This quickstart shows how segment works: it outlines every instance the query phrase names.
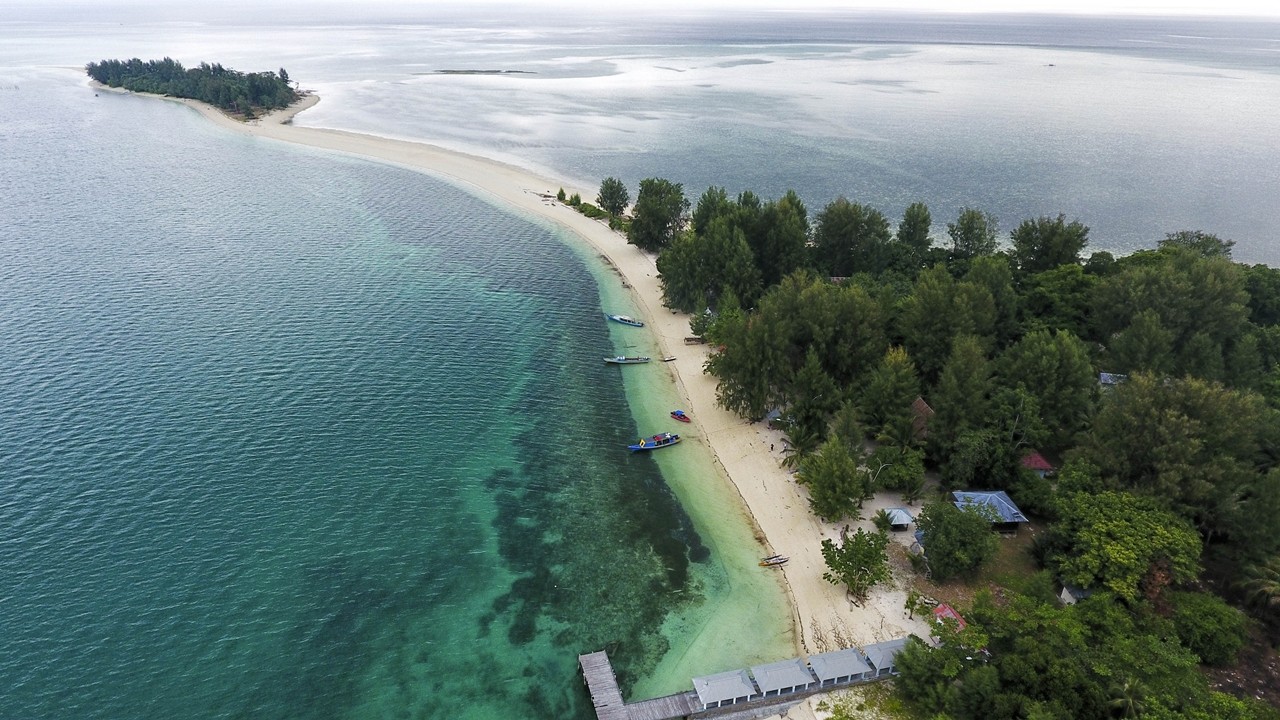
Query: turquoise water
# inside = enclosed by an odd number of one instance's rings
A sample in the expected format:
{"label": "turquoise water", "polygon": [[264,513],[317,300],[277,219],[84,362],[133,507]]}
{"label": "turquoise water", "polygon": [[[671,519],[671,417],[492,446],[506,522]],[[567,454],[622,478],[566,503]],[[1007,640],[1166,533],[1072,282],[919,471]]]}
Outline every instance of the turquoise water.
{"label": "turquoise water", "polygon": [[[0,718],[589,718],[573,665],[575,653],[607,647],[636,697],[683,689],[689,677],[790,655],[790,617],[772,575],[757,572],[750,526],[696,438],[657,457],[629,457],[620,447],[664,416],[677,397],[663,367],[604,368],[600,355],[646,348],[647,336],[604,324],[602,310],[635,312],[612,274],[554,232],[417,173],[224,133],[177,105],[89,92],[76,68],[88,60],[132,55],[218,61],[247,71],[282,66],[325,99],[299,122],[421,139],[509,160],[593,187],[601,176],[672,178],[694,195],[710,183],[775,196],[794,186],[814,211],[840,193],[894,213],[919,198],[934,208],[935,231],[964,204],[995,211],[1006,228],[1033,214],[1067,212],[1093,226],[1093,248],[1125,251],[1187,226],[1237,239],[1236,258],[1277,263],[1275,199],[1278,193],[1276,23],[1058,20],[1044,23],[848,19],[672,18],[653,24],[437,16],[426,6],[356,24],[335,6],[313,14],[219,5],[214,9],[25,7],[0,21],[0,628]],[[529,75],[433,75],[440,68],[524,69]]]}
{"label": "turquoise water", "polygon": [[[1,718],[138,718],[589,717],[575,672],[575,653],[609,647],[626,686],[643,680],[660,692],[680,689],[654,671],[670,648],[683,656],[714,608],[733,592],[754,605],[781,597],[736,584],[675,499],[651,457],[626,454],[624,444],[637,433],[618,369],[598,361],[621,343],[603,319],[597,273],[551,232],[420,174],[244,138],[218,129],[176,104],[87,92],[54,70],[26,76],[20,103],[0,105],[0,137],[9,170],[0,176],[0,439],[0,626]],[[757,607],[763,626],[784,626],[786,611]],[[757,644],[768,658],[788,637]]]}

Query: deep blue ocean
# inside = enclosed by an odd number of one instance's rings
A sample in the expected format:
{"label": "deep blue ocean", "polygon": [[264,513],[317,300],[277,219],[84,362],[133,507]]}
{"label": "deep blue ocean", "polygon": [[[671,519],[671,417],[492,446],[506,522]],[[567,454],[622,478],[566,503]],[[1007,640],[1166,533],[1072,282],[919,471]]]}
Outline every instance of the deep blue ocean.
{"label": "deep blue ocean", "polygon": [[[672,178],[695,196],[712,183],[773,197],[794,186],[813,212],[840,193],[895,214],[916,198],[934,207],[935,232],[964,205],[995,211],[1006,229],[1035,214],[1064,212],[1094,227],[1094,249],[1129,250],[1186,227],[1237,239],[1236,258],[1280,264],[1277,27],[1266,23],[902,20],[594,22],[564,23],[433,15],[344,18],[334,5],[314,13],[130,14],[20,6],[0,22],[0,623],[0,718],[590,718],[574,669],[575,653],[609,647],[625,686],[674,692],[688,676],[784,657],[790,616],[776,587],[751,584],[751,534],[724,496],[706,495],[716,476],[690,446],[682,459],[631,457],[620,449],[667,400],[669,381],[603,367],[598,358],[645,342],[605,323],[603,311],[630,310],[607,269],[549,229],[420,173],[237,136],[174,104],[91,91],[77,67],[103,57],[165,57],[257,70],[281,67],[324,99],[297,122],[430,141],[503,159],[592,187],[604,176]],[[522,70],[518,75],[440,75],[442,69]]]}

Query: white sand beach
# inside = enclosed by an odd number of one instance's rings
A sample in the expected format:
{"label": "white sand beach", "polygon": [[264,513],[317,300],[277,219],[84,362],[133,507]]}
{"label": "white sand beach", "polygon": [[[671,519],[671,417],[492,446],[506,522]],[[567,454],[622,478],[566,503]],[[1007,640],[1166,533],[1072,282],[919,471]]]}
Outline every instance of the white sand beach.
{"label": "white sand beach", "polygon": [[[853,605],[844,591],[821,578],[825,567],[819,547],[824,538],[838,539],[843,525],[824,523],[810,513],[806,492],[782,466],[782,434],[759,423],[746,422],[716,405],[714,379],[702,373],[710,349],[705,345],[684,345],[684,338],[689,335],[688,316],[664,308],[654,257],[628,244],[622,235],[553,199],[559,187],[593,200],[596,189],[575,188],[510,165],[425,144],[336,130],[299,127],[288,124],[293,116],[320,101],[312,94],[290,108],[247,123],[230,118],[214,108],[200,103],[180,100],[221,126],[252,135],[379,160],[428,173],[475,189],[516,209],[544,218],[571,232],[610,261],[628,283],[663,355],[677,355],[677,360],[665,364],[686,402],[698,436],[706,442],[767,541],[761,555],[780,553],[792,558],[782,571],[793,605],[800,654],[811,654],[915,634],[928,637],[928,624],[919,619],[909,619],[904,611],[905,587],[878,588],[864,606]],[[817,718],[809,701],[787,712],[787,718]],[[877,508],[897,505],[896,498],[879,497],[863,511],[869,517]],[[905,544],[907,533],[899,533],[895,539]]]}

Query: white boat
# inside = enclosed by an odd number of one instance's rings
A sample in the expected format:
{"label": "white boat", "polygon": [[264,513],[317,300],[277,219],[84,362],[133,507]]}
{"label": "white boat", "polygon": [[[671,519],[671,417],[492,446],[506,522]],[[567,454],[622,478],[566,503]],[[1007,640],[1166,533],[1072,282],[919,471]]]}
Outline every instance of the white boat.
{"label": "white boat", "polygon": [[628,316],[612,314],[607,317],[613,321],[626,325],[637,327],[644,327],[644,323]]}

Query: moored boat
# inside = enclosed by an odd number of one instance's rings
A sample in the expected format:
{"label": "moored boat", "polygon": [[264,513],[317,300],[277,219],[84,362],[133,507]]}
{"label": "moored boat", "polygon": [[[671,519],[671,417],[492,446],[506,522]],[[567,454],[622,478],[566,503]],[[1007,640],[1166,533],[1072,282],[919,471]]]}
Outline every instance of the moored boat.
{"label": "moored boat", "polygon": [[759,562],[759,566],[764,567],[780,567],[789,561],[789,558],[784,556],[771,556],[773,557],[763,559]]}
{"label": "moored boat", "polygon": [[672,418],[682,422],[689,423],[691,422],[691,418],[682,410],[676,409],[678,410],[673,410],[670,414]]}
{"label": "moored boat", "polygon": [[670,446],[679,443],[681,438],[678,434],[667,432],[663,432],[647,438],[641,438],[634,444],[629,445],[628,448],[633,451],[645,451]]}
{"label": "moored boat", "polygon": [[644,323],[640,321],[625,315],[611,314],[607,317],[613,321],[626,325],[637,327],[644,327]]}
{"label": "moored boat", "polygon": [[615,356],[613,357],[604,357],[603,359],[605,363],[616,364],[640,364],[650,362],[651,358],[646,356]]}

